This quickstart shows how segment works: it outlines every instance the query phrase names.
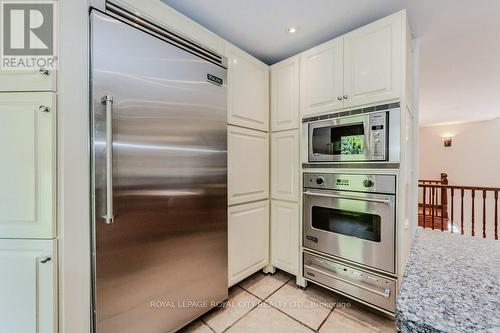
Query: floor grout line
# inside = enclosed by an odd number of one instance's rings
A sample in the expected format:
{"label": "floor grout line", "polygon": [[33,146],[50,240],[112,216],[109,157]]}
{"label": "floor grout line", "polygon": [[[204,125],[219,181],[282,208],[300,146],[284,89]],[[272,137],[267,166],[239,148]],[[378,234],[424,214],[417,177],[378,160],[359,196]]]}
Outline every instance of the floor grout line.
{"label": "floor grout line", "polygon": [[316,332],[319,332],[321,328],[331,315],[333,312],[335,308],[336,307],[332,307],[332,308],[328,314],[325,318],[321,323],[318,328]]}
{"label": "floor grout line", "polygon": [[[263,301],[259,299],[258,298],[259,302],[256,305],[252,307],[249,311],[242,316],[229,326],[220,333],[223,333],[227,331],[236,324],[250,313],[256,309],[259,305],[263,303]],[[244,289],[240,287],[240,288],[244,290]]]}
{"label": "floor grout line", "polygon": [[204,322],[206,321],[202,318],[200,318],[200,321],[206,325],[212,332],[217,333],[207,322]]}

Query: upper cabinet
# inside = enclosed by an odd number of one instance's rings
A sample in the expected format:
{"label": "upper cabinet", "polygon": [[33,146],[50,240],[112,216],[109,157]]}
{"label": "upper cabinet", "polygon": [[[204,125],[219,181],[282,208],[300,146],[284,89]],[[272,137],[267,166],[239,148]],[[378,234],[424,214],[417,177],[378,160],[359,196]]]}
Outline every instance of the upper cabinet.
{"label": "upper cabinet", "polygon": [[11,92],[34,91],[56,91],[56,71],[50,70],[39,69],[41,70],[0,70],[0,92]]}
{"label": "upper cabinet", "polygon": [[400,94],[401,70],[401,58],[403,51],[402,19],[401,14],[397,13],[347,34],[344,38],[344,94],[346,98],[344,102],[344,107],[350,107],[398,98]]}
{"label": "upper cabinet", "polygon": [[300,107],[302,116],[314,115],[347,108],[391,101],[399,98],[401,94],[402,56],[404,52],[405,22],[405,12],[401,11],[304,52],[300,56]]}
{"label": "upper cabinet", "polygon": [[227,43],[226,52],[228,59],[228,123],[234,125],[265,131],[269,131],[269,67],[241,50]]}
{"label": "upper cabinet", "polygon": [[293,57],[272,66],[271,71],[271,131],[277,131],[295,129],[299,128],[299,57]]}
{"label": "upper cabinet", "polygon": [[320,45],[302,53],[300,57],[300,98],[301,112],[303,116],[339,109],[343,107],[342,99],[343,93],[343,39],[339,38]]}
{"label": "upper cabinet", "polygon": [[56,122],[55,93],[1,93],[0,98],[0,152],[2,159],[0,166],[0,234],[2,238],[55,238],[55,174],[56,138],[55,129]]}

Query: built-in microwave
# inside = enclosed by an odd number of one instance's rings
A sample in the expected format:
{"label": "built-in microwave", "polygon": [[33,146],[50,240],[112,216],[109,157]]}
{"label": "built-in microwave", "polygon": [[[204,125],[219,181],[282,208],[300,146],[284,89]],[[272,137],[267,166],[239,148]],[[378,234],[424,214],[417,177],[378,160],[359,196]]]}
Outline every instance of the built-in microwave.
{"label": "built-in microwave", "polygon": [[307,155],[309,163],[322,162],[364,162],[387,161],[399,162],[399,150],[400,142],[399,126],[400,115],[399,104],[387,105],[343,112],[304,120],[304,128],[307,133]]}

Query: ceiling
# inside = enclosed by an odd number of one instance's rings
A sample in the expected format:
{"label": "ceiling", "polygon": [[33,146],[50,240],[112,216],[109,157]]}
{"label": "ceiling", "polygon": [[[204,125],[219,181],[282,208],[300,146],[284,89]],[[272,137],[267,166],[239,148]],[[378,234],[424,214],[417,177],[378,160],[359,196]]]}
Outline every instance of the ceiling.
{"label": "ceiling", "polygon": [[[161,0],[165,3],[266,63],[272,64],[401,9],[407,8],[414,37],[420,41],[420,124],[432,124],[482,120],[500,117],[500,1],[494,0],[306,0]],[[291,35],[285,31],[292,26],[299,28],[297,34]]]}

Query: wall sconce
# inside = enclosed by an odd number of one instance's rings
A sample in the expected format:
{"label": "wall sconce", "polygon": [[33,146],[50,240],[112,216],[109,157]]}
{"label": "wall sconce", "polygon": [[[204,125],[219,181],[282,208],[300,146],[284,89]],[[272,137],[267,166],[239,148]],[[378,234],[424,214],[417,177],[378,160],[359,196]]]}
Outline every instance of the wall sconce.
{"label": "wall sconce", "polygon": [[447,137],[442,137],[444,145],[444,147],[451,147],[452,143],[452,137],[450,136],[445,136]]}

